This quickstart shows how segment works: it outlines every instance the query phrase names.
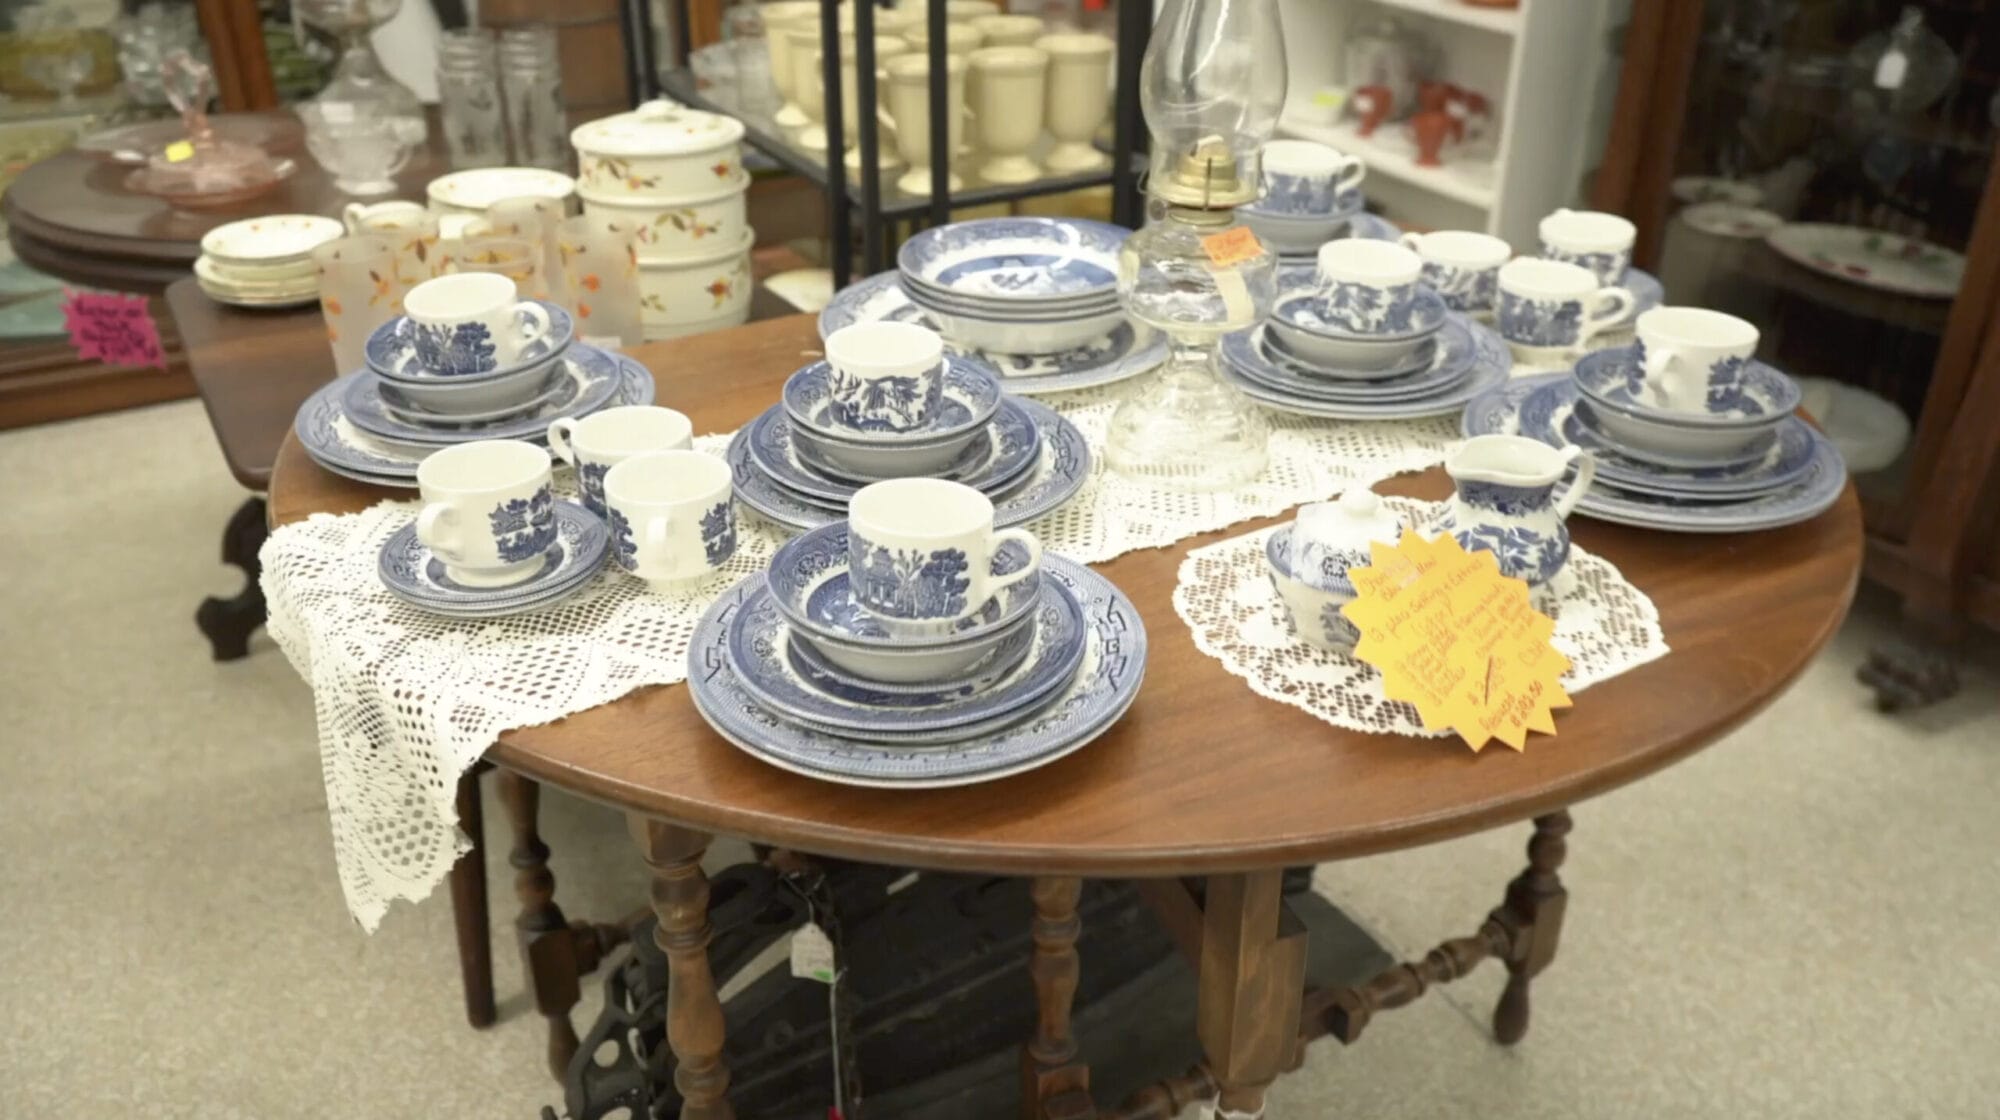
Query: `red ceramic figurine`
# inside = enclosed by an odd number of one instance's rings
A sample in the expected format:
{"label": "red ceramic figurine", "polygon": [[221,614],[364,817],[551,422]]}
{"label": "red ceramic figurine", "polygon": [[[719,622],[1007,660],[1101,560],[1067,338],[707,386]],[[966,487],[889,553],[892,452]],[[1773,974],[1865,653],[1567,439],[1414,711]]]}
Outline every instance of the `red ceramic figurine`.
{"label": "red ceramic figurine", "polygon": [[1353,104],[1361,122],[1358,132],[1361,137],[1370,137],[1387,118],[1394,105],[1393,93],[1387,86],[1377,84],[1360,87],[1354,93]]}

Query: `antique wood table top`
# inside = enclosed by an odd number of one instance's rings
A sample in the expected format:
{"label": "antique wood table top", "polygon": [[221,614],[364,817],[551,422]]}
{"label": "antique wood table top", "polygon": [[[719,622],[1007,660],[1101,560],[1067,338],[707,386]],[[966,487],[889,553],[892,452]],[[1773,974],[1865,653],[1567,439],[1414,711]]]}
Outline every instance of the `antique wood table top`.
{"label": "antique wood table top", "polygon": [[[1170,604],[1179,562],[1189,549],[1256,527],[1250,523],[1096,565],[1136,603],[1151,638],[1147,677],[1132,710],[1102,739],[1049,767],[988,784],[932,792],[848,788],[783,772],[740,752],[707,727],[681,686],[653,687],[552,724],[504,733],[487,757],[507,768],[650,817],[822,854],[922,868],[1113,877],[1245,871],[1336,859],[1435,841],[1545,814],[1645,776],[1714,740],[1768,704],[1802,670],[1842,621],[1858,578],[1864,538],[1852,489],[1817,520],[1783,530],[1735,536],[1668,535],[1573,519],[1575,540],[1614,563],[1656,603],[1672,654],[1584,691],[1557,718],[1558,736],[1533,739],[1524,755],[1496,747],[1476,756],[1454,741],[1363,734],[1330,726],[1298,709],[1262,698],[1197,647]],[[659,402],[690,414],[698,432],[736,429],[776,399],[782,380],[818,346],[812,318],[802,315],[635,350],[657,376]],[[353,482],[319,469],[288,434],[270,483],[272,525],[412,495]],[[1384,491],[1438,499],[1450,489],[1441,469],[1387,482]]]}

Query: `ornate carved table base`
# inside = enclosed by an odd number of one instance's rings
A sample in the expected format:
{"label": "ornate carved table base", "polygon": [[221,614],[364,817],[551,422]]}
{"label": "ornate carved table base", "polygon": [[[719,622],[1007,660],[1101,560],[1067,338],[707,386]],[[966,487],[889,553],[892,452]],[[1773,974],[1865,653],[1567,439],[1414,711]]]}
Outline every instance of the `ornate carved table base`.
{"label": "ornate carved table base", "polygon": [[245,574],[245,587],[236,595],[228,598],[208,597],[199,605],[195,617],[196,625],[210,641],[214,661],[227,661],[247,657],[247,638],[266,621],[266,606],[260,582],[261,570],[259,552],[268,532],[266,500],[261,496],[251,496],[231,517],[224,528],[221,545],[221,561],[239,567]]}

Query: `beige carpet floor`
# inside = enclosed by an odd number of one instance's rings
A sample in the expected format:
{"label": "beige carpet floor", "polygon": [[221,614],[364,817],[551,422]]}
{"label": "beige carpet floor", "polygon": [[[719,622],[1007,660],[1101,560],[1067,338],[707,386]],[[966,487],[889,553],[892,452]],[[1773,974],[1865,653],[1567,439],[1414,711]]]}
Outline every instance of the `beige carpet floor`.
{"label": "beige carpet floor", "polygon": [[[0,1117],[135,1115],[165,1117],[523,1119],[556,1098],[542,1068],[542,1023],[526,1005],[505,928],[495,934],[503,1022],[484,1034],[464,1026],[446,900],[397,909],[373,938],[347,919],[333,872],[308,692],[265,637],[247,661],[214,665],[189,616],[202,594],[234,591],[235,573],[215,563],[218,529],[243,496],[226,474],[197,404],[185,403],[0,436],[0,862]],[[1990,648],[1979,653],[1960,698],[1922,714],[1878,716],[1851,671],[1892,617],[1884,601],[1868,596],[1838,639],[1793,691],[1735,736],[1655,779],[1579,807],[1565,877],[1573,894],[1560,957],[1536,987],[1534,1029],[1517,1049],[1492,1045],[1484,1025],[1502,975],[1492,967],[1377,1022],[1351,1053],[1326,1042],[1273,1094],[1272,1117],[1299,1118],[1982,1118],[2000,1115],[2000,679]],[[1470,932],[1522,861],[1523,831],[1512,831],[1321,869],[1321,888],[1401,954],[1418,955],[1441,937]],[[562,899],[575,915],[613,916],[641,897],[643,878],[614,815],[554,794],[543,811]],[[504,861],[493,851],[496,919],[509,917]]]}

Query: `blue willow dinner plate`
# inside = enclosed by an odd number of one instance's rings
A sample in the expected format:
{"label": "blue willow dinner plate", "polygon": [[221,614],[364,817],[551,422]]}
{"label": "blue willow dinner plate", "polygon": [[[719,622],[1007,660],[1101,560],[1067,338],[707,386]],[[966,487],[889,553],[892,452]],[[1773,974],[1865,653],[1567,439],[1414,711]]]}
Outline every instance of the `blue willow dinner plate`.
{"label": "blue willow dinner plate", "polygon": [[726,663],[730,617],[762,583],[753,575],[723,594],[697,627],[689,652],[689,691],[697,709],[718,733],[751,755],[784,770],[841,784],[901,789],[938,788],[995,780],[1046,765],[1080,748],[1102,734],[1127,710],[1142,686],[1148,639],[1134,604],[1104,578],[1061,557],[1045,557],[1044,577],[1062,584],[1081,606],[1088,628],[1084,660],[1072,681],[1051,700],[1007,726],[980,737],[921,749],[899,748],[807,728],[763,707],[747,691]]}
{"label": "blue willow dinner plate", "polygon": [[997,729],[1049,696],[1072,678],[1083,658],[1086,630],[1081,608],[1057,580],[1044,583],[1036,599],[1034,624],[1020,630],[1032,636],[1032,650],[1016,670],[983,691],[924,706],[891,706],[874,694],[822,689],[795,673],[786,654],[791,632],[768,587],[747,597],[729,623],[726,662],[746,691],[765,708],[816,729],[914,745],[961,739]]}
{"label": "blue willow dinner plate", "polygon": [[987,304],[1048,301],[1071,302],[1116,290],[1120,249],[1132,231],[1106,223],[1071,218],[1009,217],[955,222],[921,231],[900,246],[897,257],[898,273],[916,283]]}
{"label": "blue willow dinner plate", "polygon": [[817,325],[822,339],[840,328],[862,322],[899,321],[920,325],[944,335],[948,351],[981,358],[1001,374],[1003,388],[1013,394],[1030,394],[1067,391],[1118,382],[1148,372],[1165,361],[1169,348],[1163,334],[1127,321],[1103,338],[1057,354],[1017,355],[983,351],[954,344],[937,320],[911,302],[901,286],[899,275],[892,271],[859,281],[838,292],[820,314]]}
{"label": "blue willow dinner plate", "polygon": [[1511,352],[1502,338],[1490,327],[1453,312],[1453,317],[1462,320],[1474,343],[1471,372],[1433,394],[1410,399],[1366,402],[1322,400],[1278,389],[1245,374],[1237,363],[1252,361],[1255,345],[1240,331],[1224,337],[1218,369],[1224,379],[1254,401],[1274,410],[1314,418],[1352,420],[1388,420],[1413,419],[1456,412],[1470,400],[1506,381],[1512,366]]}
{"label": "blue willow dinner plate", "polygon": [[498,588],[468,587],[450,579],[443,562],[417,539],[415,520],[387,538],[378,557],[378,576],[390,592],[404,601],[433,613],[466,618],[502,617],[545,607],[569,596],[588,582],[601,566],[608,549],[608,531],[603,520],[574,502],[556,501],[557,539],[545,555],[542,566],[521,581]]}
{"label": "blue willow dinner plate", "polygon": [[549,330],[526,344],[513,363],[477,373],[449,375],[427,373],[417,362],[414,343],[406,333],[407,315],[397,315],[374,330],[363,345],[366,365],[379,374],[408,379],[434,379],[459,383],[469,383],[505,377],[563,352],[574,340],[574,322],[566,310],[549,301],[532,301],[539,304],[549,317]]}
{"label": "blue willow dinner plate", "polygon": [[1222,343],[1224,357],[1240,374],[1272,390],[1327,402],[1367,403],[1413,400],[1445,392],[1471,374],[1479,354],[1471,320],[1462,313],[1452,312],[1434,338],[1421,344],[1411,371],[1369,380],[1343,379],[1312,371],[1310,364],[1283,351],[1264,323],[1226,336]]}
{"label": "blue willow dinner plate", "polygon": [[351,379],[340,401],[345,415],[359,429],[391,439],[440,446],[485,439],[543,439],[550,422],[563,417],[580,417],[602,409],[621,386],[622,376],[619,361],[612,355],[589,345],[573,345],[559,361],[556,394],[530,410],[503,419],[471,423],[457,423],[445,420],[429,423],[411,422],[406,408],[400,409],[384,399],[396,392],[393,384],[388,386],[370,369]]}
{"label": "blue willow dinner plate", "polygon": [[[1042,404],[1029,400],[1009,401],[1025,410],[1041,435],[1041,446],[1035,465],[1025,472],[1025,479],[993,497],[997,528],[1021,524],[1050,512],[1072,497],[1088,480],[1091,470],[1091,455],[1083,435],[1073,424]],[[845,506],[795,492],[769,476],[750,454],[750,431],[745,427],[730,442],[725,457],[733,472],[735,496],[747,507],[783,527],[800,530],[816,528],[843,519]]]}
{"label": "blue willow dinner plate", "polygon": [[[791,418],[780,405],[769,408],[748,426],[750,455],[758,467],[781,484],[799,493],[845,505],[866,482],[839,477],[843,471],[792,438]],[[1040,439],[1033,421],[1017,401],[1007,401],[984,431],[978,433],[952,466],[940,476],[972,486],[991,496],[1014,484],[1033,465]]]}
{"label": "blue willow dinner plate", "polygon": [[[339,403],[356,373],[339,378],[320,388],[299,408],[293,429],[310,457],[333,472],[388,486],[414,487],[417,465],[439,447],[382,439],[359,429],[346,419]],[[605,406],[651,404],[654,398],[654,381],[644,366],[628,358],[618,357],[621,384]]]}
{"label": "blue willow dinner plate", "polygon": [[[1814,432],[1812,461],[1796,482],[1775,491],[1745,499],[1681,498],[1653,495],[1600,483],[1592,487],[1578,503],[1577,512],[1612,523],[1676,532],[1727,533],[1777,528],[1813,518],[1837,501],[1847,480],[1846,468],[1832,442]],[[1465,434],[1523,434],[1518,421],[1527,398],[1549,385],[1568,379],[1569,374],[1561,372],[1514,379],[1468,404],[1461,427]]]}

